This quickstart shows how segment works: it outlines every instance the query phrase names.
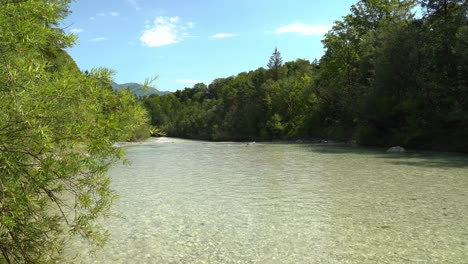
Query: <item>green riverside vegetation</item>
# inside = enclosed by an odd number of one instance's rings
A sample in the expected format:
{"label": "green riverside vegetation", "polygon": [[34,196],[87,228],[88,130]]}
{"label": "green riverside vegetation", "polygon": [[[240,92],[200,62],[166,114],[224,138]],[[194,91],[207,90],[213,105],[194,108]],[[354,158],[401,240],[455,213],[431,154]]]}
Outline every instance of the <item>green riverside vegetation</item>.
{"label": "green riverside vegetation", "polygon": [[[383,146],[402,145],[408,147],[468,152],[468,42],[467,1],[405,0],[368,0],[358,2],[351,7],[350,13],[335,23],[322,41],[326,50],[322,58],[312,63],[301,59],[283,64],[280,53],[276,48],[267,65],[267,69],[262,68],[230,77],[217,79],[208,85],[200,83],[193,87],[164,96],[152,95],[143,99],[151,115],[151,122],[171,136],[200,139],[219,140],[266,140],[316,137],[356,141],[361,144]],[[421,15],[415,18],[416,9]]]}
{"label": "green riverside vegetation", "polygon": [[115,195],[109,188],[110,180],[106,173],[111,164],[123,157],[121,151],[113,146],[114,142],[131,140],[147,121],[147,112],[128,91],[116,92],[112,91],[111,71],[106,69],[94,69],[88,72],[81,72],[73,60],[64,50],[75,42],[75,36],[65,34],[59,27],[59,23],[68,13],[69,0],[36,0],[32,1],[0,0],[0,7],[0,263],[60,263],[60,255],[66,240],[71,236],[80,237],[98,245],[105,241],[106,235],[96,222],[101,216],[106,215]]}

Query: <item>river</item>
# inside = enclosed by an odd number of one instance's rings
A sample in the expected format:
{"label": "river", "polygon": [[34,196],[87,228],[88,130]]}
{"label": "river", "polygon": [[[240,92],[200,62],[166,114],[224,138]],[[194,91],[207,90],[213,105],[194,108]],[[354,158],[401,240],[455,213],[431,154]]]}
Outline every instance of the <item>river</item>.
{"label": "river", "polygon": [[468,157],[464,155],[422,152],[411,152],[404,154],[386,154],[384,149],[363,148],[336,144],[278,144],[258,143],[248,146],[244,143],[218,143],[171,139],[151,140],[142,144],[126,147],[131,166],[119,165],[111,171],[113,188],[120,196],[112,211],[119,216],[107,219],[105,225],[111,236],[106,246],[94,255],[90,255],[87,248],[78,246],[73,249],[78,254],[77,263],[468,263]]}

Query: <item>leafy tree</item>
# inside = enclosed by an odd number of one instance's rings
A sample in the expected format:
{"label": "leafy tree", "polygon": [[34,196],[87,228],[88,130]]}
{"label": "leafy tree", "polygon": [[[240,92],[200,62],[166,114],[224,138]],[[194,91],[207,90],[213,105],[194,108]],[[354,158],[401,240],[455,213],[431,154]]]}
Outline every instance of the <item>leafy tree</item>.
{"label": "leafy tree", "polygon": [[272,138],[281,138],[284,130],[284,127],[281,121],[282,121],[282,119],[280,115],[276,113],[275,113],[267,123],[266,126],[271,134],[272,136]]}
{"label": "leafy tree", "polygon": [[414,5],[414,1],[382,0],[372,0],[366,1],[362,0],[351,6],[351,13],[343,17],[343,21],[337,21],[333,27],[326,35],[323,41],[326,51],[320,62],[320,70],[312,88],[314,92],[320,99],[323,106],[322,109],[325,113],[323,121],[324,125],[340,133],[333,133],[328,136],[346,138],[351,137],[363,116],[362,108],[370,91],[371,83],[374,77],[373,50],[379,45],[378,40],[375,36],[377,32],[384,31],[401,22],[412,19],[411,9]]}
{"label": "leafy tree", "polygon": [[112,146],[115,141],[126,140],[146,121],[146,112],[129,93],[113,93],[111,86],[111,71],[104,69],[95,69],[85,74],[81,73],[72,59],[64,50],[75,42],[74,35],[67,35],[58,27],[60,22],[68,13],[69,1],[63,0],[48,1],[0,1],[0,8],[0,242],[1,262],[12,263],[52,263],[59,262],[65,239],[72,234],[99,245],[104,242],[107,235],[96,223],[97,218],[106,215],[115,195],[109,188],[110,180],[106,173],[110,166],[122,156],[122,151]]}

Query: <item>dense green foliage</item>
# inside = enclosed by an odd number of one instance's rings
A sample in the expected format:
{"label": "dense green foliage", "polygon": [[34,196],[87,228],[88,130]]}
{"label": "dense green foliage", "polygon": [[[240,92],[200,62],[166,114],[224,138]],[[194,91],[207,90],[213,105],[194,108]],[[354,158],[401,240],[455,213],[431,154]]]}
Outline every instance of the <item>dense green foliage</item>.
{"label": "dense green foliage", "polygon": [[58,27],[60,22],[68,13],[69,0],[27,1],[0,0],[0,253],[0,263],[58,263],[64,242],[72,234],[100,244],[106,236],[95,222],[99,217],[106,214],[112,201],[115,196],[109,188],[109,179],[106,173],[111,164],[122,157],[121,151],[113,146],[113,142],[131,139],[146,121],[146,112],[129,92],[116,93],[112,91],[110,76],[112,72],[105,69],[95,69],[85,73],[80,72],[74,62],[64,50],[75,42],[74,35],[67,35]]}
{"label": "dense green foliage", "polygon": [[[468,69],[467,65],[468,49],[467,5],[465,1],[405,0],[362,0],[351,7],[350,14],[337,21],[322,41],[326,50],[321,60],[311,63],[303,59],[283,64],[279,53],[276,49],[268,63],[268,69],[262,68],[235,76],[216,80],[207,86],[202,84],[165,96],[151,95],[143,101],[151,114],[152,124],[162,129],[172,136],[218,140],[263,140],[305,137],[322,137],[357,141],[362,144],[388,146],[392,145],[461,151],[468,151]],[[421,10],[422,16],[416,19],[413,13],[417,9]]]}
{"label": "dense green foliage", "polygon": [[271,72],[262,68],[248,73],[242,73],[234,77],[214,80],[209,86],[200,83],[191,88],[164,96],[152,95],[144,100],[146,106],[151,114],[152,124],[162,129],[172,136],[217,140],[244,140],[281,138],[285,136],[290,137],[307,136],[308,113],[313,112],[316,102],[316,96],[307,92],[315,72],[315,66],[304,60],[298,60],[280,66],[277,70],[279,77],[278,81],[273,80],[275,73],[271,76]]}

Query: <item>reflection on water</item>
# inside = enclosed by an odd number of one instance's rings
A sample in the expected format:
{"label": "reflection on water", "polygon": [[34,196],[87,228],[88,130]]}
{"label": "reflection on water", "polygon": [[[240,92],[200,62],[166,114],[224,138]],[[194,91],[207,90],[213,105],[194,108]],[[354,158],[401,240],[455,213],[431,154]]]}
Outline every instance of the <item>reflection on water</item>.
{"label": "reflection on water", "polygon": [[119,166],[112,170],[113,187],[120,196],[113,210],[122,217],[109,219],[105,224],[111,234],[108,244],[93,257],[85,246],[76,245],[72,253],[79,253],[78,263],[406,263],[468,263],[468,157],[446,154],[384,154],[384,150],[357,148],[335,145],[273,144],[211,143],[173,139],[173,143],[150,142],[128,148],[127,154],[132,163],[130,167]]}

